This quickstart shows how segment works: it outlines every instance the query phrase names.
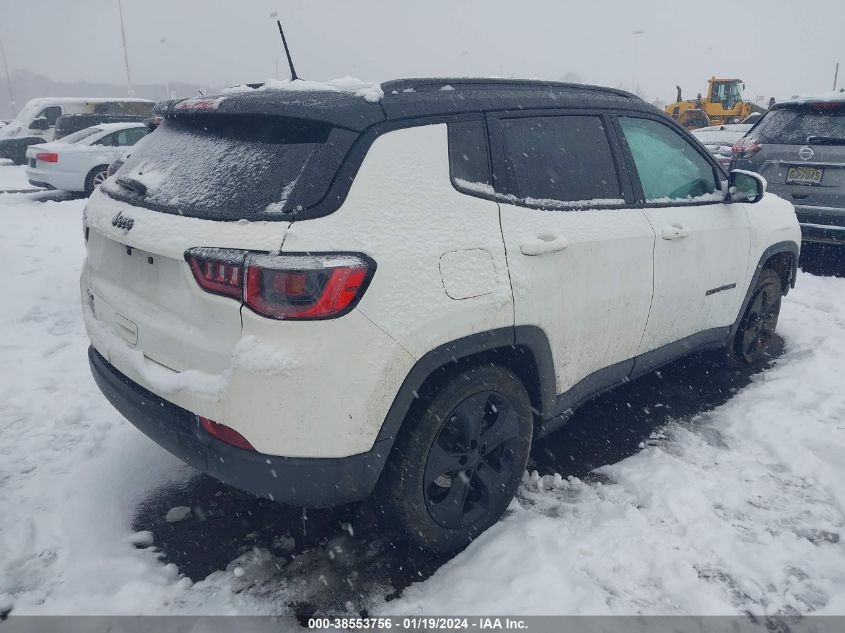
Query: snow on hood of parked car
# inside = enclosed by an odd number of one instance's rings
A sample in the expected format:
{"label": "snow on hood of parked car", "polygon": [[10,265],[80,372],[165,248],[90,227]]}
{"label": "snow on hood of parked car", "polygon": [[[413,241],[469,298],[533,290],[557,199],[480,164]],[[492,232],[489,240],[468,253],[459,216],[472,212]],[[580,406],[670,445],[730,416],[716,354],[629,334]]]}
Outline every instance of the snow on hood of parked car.
{"label": "snow on hood of parked car", "polygon": [[775,105],[794,104],[824,102],[845,102],[845,92],[839,91],[829,91],[813,95],[797,95],[780,101]]}
{"label": "snow on hood of parked car", "polygon": [[712,126],[693,130],[692,133],[702,144],[708,145],[720,145],[727,144],[731,145],[736,141],[743,137],[751,128],[752,124],[730,124],[721,126]]}
{"label": "snow on hood of parked car", "polygon": [[345,92],[364,99],[370,102],[377,102],[384,97],[384,93],[379,83],[365,82],[356,78],[347,76],[326,82],[320,82],[300,79],[294,80],[287,80],[269,79],[256,89],[244,84],[221,90],[220,94],[249,92],[250,91],[276,90],[304,92]]}

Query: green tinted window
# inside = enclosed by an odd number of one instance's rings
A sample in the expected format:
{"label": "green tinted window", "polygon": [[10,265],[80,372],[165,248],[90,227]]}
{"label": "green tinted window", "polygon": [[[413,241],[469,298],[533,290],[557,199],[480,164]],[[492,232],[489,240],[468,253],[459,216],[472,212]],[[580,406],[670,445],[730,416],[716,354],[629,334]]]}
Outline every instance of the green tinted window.
{"label": "green tinted window", "polygon": [[716,193],[717,187],[713,167],[697,150],[675,130],[654,120],[624,117],[620,117],[620,122],[633,157],[646,200],[651,203],[674,200],[688,200]]}

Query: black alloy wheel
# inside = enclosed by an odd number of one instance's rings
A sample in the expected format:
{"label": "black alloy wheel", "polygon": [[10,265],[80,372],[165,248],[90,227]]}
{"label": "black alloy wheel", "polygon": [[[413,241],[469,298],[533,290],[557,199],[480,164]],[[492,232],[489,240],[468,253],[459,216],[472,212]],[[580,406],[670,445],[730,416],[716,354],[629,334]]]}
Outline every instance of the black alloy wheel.
{"label": "black alloy wheel", "polygon": [[756,287],[751,297],[735,334],[729,350],[729,358],[733,358],[741,364],[753,364],[761,360],[774,334],[778,320],[783,292],[780,276],[774,271],[769,269],[764,269],[761,273]]}
{"label": "black alloy wheel", "polygon": [[446,528],[459,529],[473,524],[488,513],[491,507],[500,503],[500,497],[505,494],[518,451],[520,431],[520,420],[515,410],[504,396],[494,391],[481,391],[464,400],[448,415],[429,451],[424,478],[425,502],[429,513],[436,522]]}
{"label": "black alloy wheel", "polygon": [[430,551],[449,552],[462,548],[493,524],[504,514],[520,483],[527,464],[533,429],[533,417],[530,398],[520,379],[511,370],[495,365],[481,365],[457,371],[434,387],[428,387],[404,422],[379,482],[376,498],[388,527],[397,526],[411,540]]}

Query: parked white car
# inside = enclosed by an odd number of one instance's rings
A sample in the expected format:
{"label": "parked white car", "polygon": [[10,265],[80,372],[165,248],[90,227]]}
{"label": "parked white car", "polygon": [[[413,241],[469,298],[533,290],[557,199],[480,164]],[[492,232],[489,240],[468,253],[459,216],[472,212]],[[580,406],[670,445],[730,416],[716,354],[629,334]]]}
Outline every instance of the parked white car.
{"label": "parked white car", "polygon": [[170,103],[162,123],[90,199],[83,218],[87,255],[79,281],[92,371],[103,394],[142,432],[196,468],[242,490],[295,506],[326,507],[374,496],[383,517],[425,548],[444,551],[464,546],[503,515],[524,475],[532,439],[563,426],[575,408],[597,394],[697,350],[721,348],[731,365],[761,362],[776,325],[782,296],[794,285],[801,237],[792,204],[765,192],[765,181],[754,173],[735,171],[727,178],[708,152],[677,124],[634,95],[600,87],[508,80],[419,79],[319,92],[264,88]]}
{"label": "parked white car", "polygon": [[151,100],[128,98],[64,98],[50,97],[30,100],[11,122],[0,130],[0,158],[10,159],[17,164],[24,164],[26,148],[34,144],[53,141],[57,120],[62,116],[72,114],[133,115],[142,116],[150,116],[155,103]]}
{"label": "parked white car", "polygon": [[83,192],[88,195],[107,178],[108,165],[124,153],[128,147],[133,145],[146,135],[148,130],[142,123],[110,123],[90,127],[53,142],[29,146],[26,151],[27,163],[26,172],[29,183],[35,186],[78,192]]}
{"label": "parked white car", "polygon": [[719,163],[725,167],[729,166],[732,156],[731,147],[753,127],[753,123],[741,123],[739,124],[729,124],[699,128],[692,131],[693,135],[711,152]]}

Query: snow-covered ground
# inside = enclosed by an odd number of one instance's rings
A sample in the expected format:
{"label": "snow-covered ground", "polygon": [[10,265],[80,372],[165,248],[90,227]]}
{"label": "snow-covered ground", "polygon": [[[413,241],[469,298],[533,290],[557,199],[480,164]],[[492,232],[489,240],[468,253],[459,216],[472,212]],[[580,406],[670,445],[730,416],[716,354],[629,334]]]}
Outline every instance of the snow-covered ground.
{"label": "snow-covered ground", "polygon": [[10,190],[25,190],[34,188],[29,183],[23,166],[13,166],[10,160],[4,159],[0,159],[0,192]]}
{"label": "snow-covered ground", "polygon": [[[721,406],[709,412],[673,421],[653,434],[638,453],[582,480],[528,475],[508,516],[431,576],[405,589],[400,597],[385,602],[386,591],[374,592],[367,605],[373,613],[572,613],[710,614],[715,613],[845,613],[845,424],[845,280],[801,274],[796,290],[785,300],[779,330],[785,341],[786,353]],[[77,283],[82,256],[81,213],[85,202],[41,194],[0,194],[0,251],[4,260],[0,329],[0,612],[13,606],[13,613],[276,613],[306,585],[319,582],[322,576],[301,566],[281,566],[269,551],[260,549],[204,579],[188,580],[175,565],[161,561],[147,534],[133,533],[133,518],[152,491],[166,484],[185,484],[193,473],[126,423],[99,394],[89,374]],[[0,166],[0,191],[19,179],[23,168]],[[193,520],[185,510],[170,509],[170,519]]]}

